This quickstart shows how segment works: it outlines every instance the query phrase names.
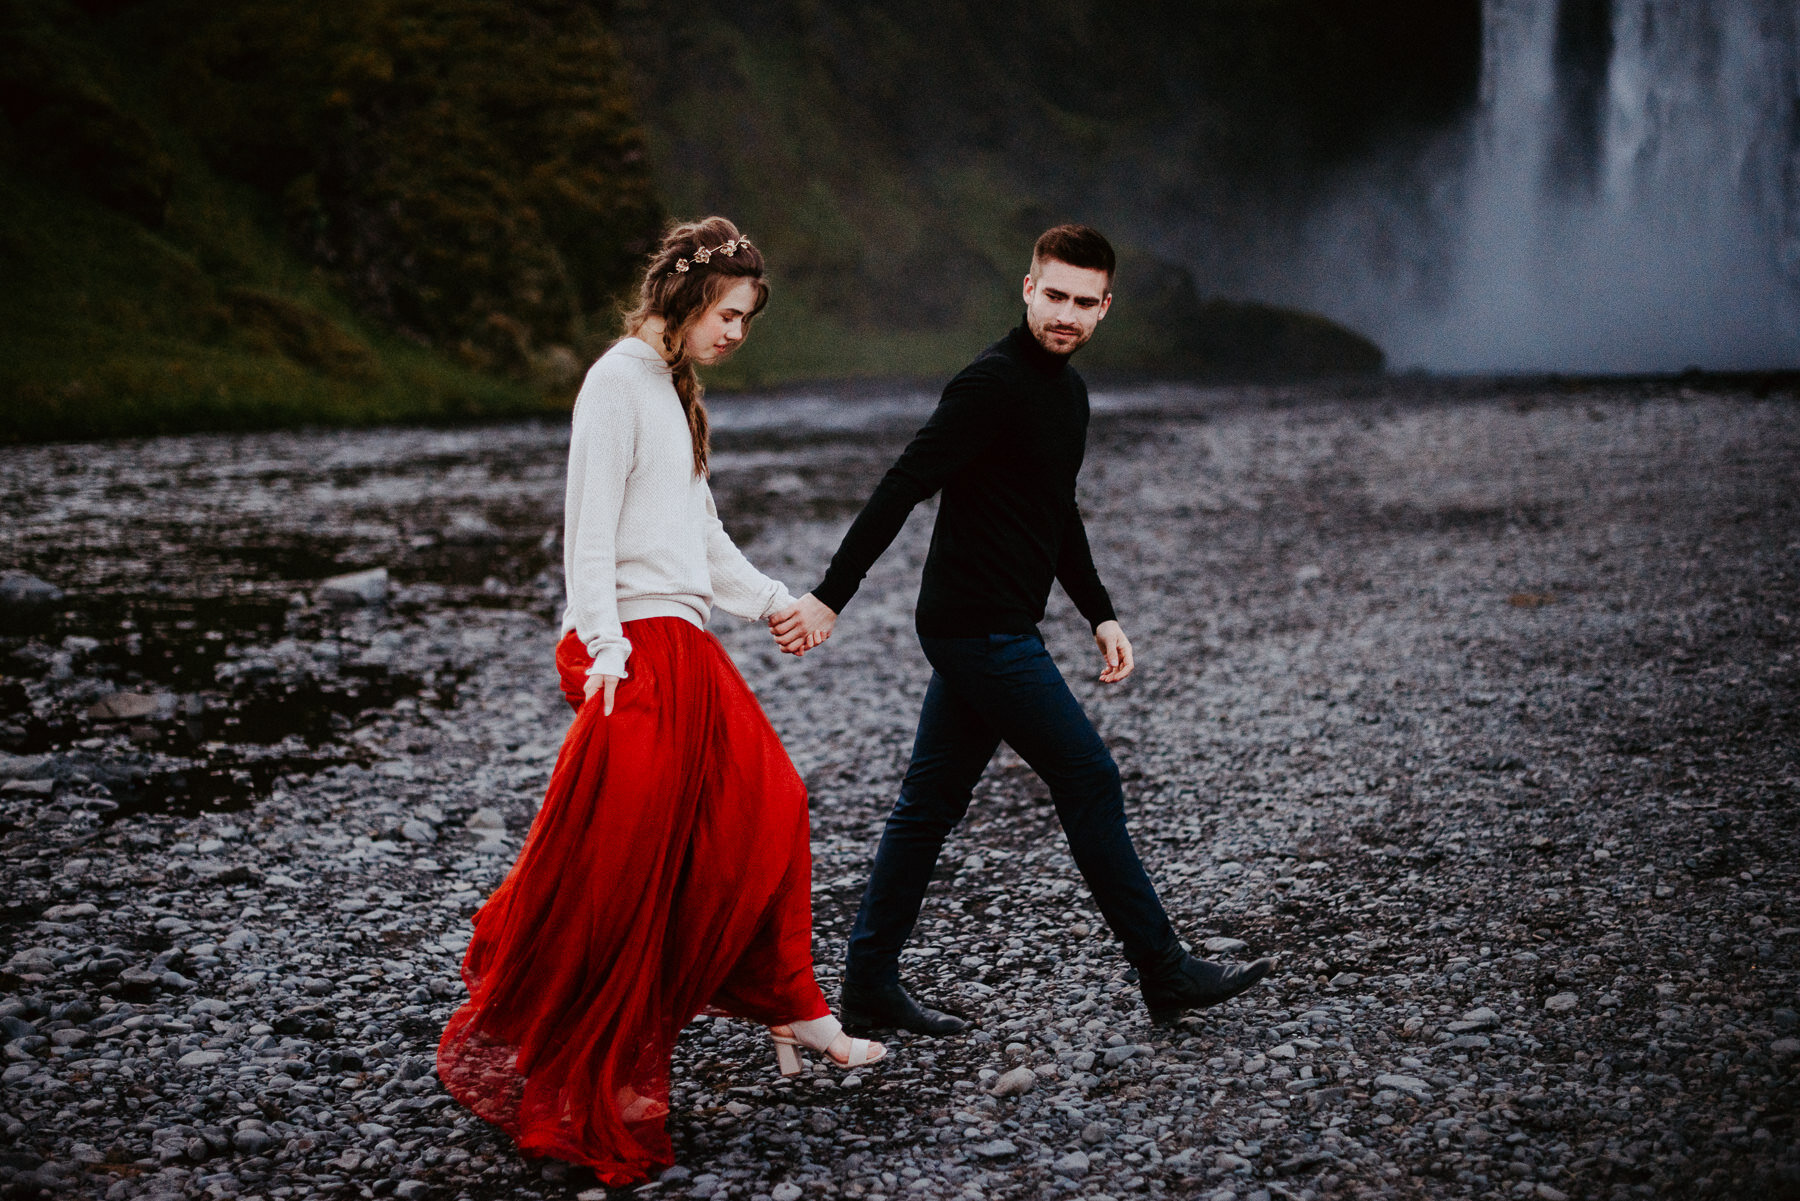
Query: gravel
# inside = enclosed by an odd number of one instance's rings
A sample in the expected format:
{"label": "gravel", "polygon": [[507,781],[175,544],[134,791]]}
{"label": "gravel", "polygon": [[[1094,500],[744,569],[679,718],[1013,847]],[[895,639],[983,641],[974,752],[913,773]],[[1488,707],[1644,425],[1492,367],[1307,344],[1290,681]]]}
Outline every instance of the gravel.
{"label": "gravel", "polygon": [[[703,1017],[685,1031],[676,1055],[671,1131],[680,1165],[639,1194],[768,1200],[917,1198],[1782,1195],[1800,1187],[1793,1123],[1800,1064],[1797,671],[1800,427],[1793,407],[1698,382],[1597,386],[1400,384],[1351,398],[1320,390],[1154,391],[1101,396],[1082,491],[1097,558],[1140,657],[1136,677],[1105,690],[1092,645],[1059,595],[1045,633],[1121,764],[1139,846],[1185,938],[1230,958],[1277,955],[1277,974],[1238,1001],[1156,1029],[1073,867],[1041,784],[1002,749],[943,861],[904,968],[914,991],[975,1020],[956,1040],[897,1039],[884,1065],[780,1080],[753,1026]],[[276,435],[12,449],[0,458],[0,566],[43,583],[0,633],[0,1031],[0,1189],[7,1197],[604,1197],[583,1172],[527,1159],[443,1094],[432,1060],[473,911],[505,871],[538,802],[568,717],[551,669],[563,439],[553,426]],[[826,647],[795,662],[752,627],[717,625],[807,778],[813,801],[817,962],[831,996],[866,864],[905,760],[927,671],[910,634],[910,607],[930,525],[920,514],[874,573]],[[719,402],[716,490],[725,519],[759,565],[805,588],[927,399],[898,397],[810,438],[785,433],[780,401]],[[386,597],[324,591],[326,578],[380,568]]]}

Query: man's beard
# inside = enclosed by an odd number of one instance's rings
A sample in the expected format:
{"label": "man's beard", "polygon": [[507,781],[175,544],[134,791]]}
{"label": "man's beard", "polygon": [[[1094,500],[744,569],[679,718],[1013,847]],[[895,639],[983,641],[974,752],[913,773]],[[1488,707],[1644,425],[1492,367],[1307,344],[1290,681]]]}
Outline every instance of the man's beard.
{"label": "man's beard", "polygon": [[1084,333],[1077,330],[1073,334],[1074,341],[1064,348],[1053,347],[1047,339],[1048,325],[1035,325],[1028,314],[1026,323],[1028,330],[1040,347],[1048,353],[1062,357],[1070,356],[1082,347],[1092,336],[1094,330],[1089,330]]}

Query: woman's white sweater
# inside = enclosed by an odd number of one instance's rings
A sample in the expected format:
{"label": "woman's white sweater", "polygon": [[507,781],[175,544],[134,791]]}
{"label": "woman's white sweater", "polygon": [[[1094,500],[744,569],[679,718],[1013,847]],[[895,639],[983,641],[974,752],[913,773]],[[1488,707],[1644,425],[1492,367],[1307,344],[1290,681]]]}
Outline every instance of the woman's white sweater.
{"label": "woman's white sweater", "polygon": [[655,616],[677,617],[704,629],[713,605],[745,620],[760,620],[794,603],[784,585],[758,572],[737,549],[720,523],[706,479],[695,474],[689,429],[667,365],[655,348],[631,336],[609,349],[589,370],[575,404],[565,500],[564,556],[567,603],[562,630],[574,630],[594,660],[588,674],[624,676],[631,647],[622,623]]}

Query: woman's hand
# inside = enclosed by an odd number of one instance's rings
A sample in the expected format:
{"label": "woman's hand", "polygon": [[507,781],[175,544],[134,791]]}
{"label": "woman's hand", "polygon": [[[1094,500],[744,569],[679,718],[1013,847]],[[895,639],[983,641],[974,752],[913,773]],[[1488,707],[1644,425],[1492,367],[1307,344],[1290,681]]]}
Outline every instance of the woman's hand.
{"label": "woman's hand", "polygon": [[602,716],[609,716],[613,710],[615,693],[620,677],[609,675],[591,675],[586,678],[584,702],[593,698],[597,692],[602,693]]}

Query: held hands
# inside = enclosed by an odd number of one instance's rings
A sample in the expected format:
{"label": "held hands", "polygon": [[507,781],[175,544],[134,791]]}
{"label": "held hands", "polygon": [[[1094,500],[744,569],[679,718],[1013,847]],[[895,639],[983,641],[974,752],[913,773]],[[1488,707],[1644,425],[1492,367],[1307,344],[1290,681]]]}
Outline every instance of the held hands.
{"label": "held hands", "polygon": [[615,693],[620,677],[609,675],[591,675],[586,678],[584,702],[593,698],[597,692],[602,693],[602,716],[609,716],[613,710]]}
{"label": "held hands", "polygon": [[800,657],[807,651],[816,648],[830,637],[837,615],[809,592],[786,611],[772,615],[769,621],[771,633],[783,652]]}
{"label": "held hands", "polygon": [[1098,678],[1103,683],[1117,683],[1128,677],[1134,669],[1135,661],[1131,644],[1116,620],[1107,620],[1094,629],[1095,640],[1104,657],[1106,666]]}

